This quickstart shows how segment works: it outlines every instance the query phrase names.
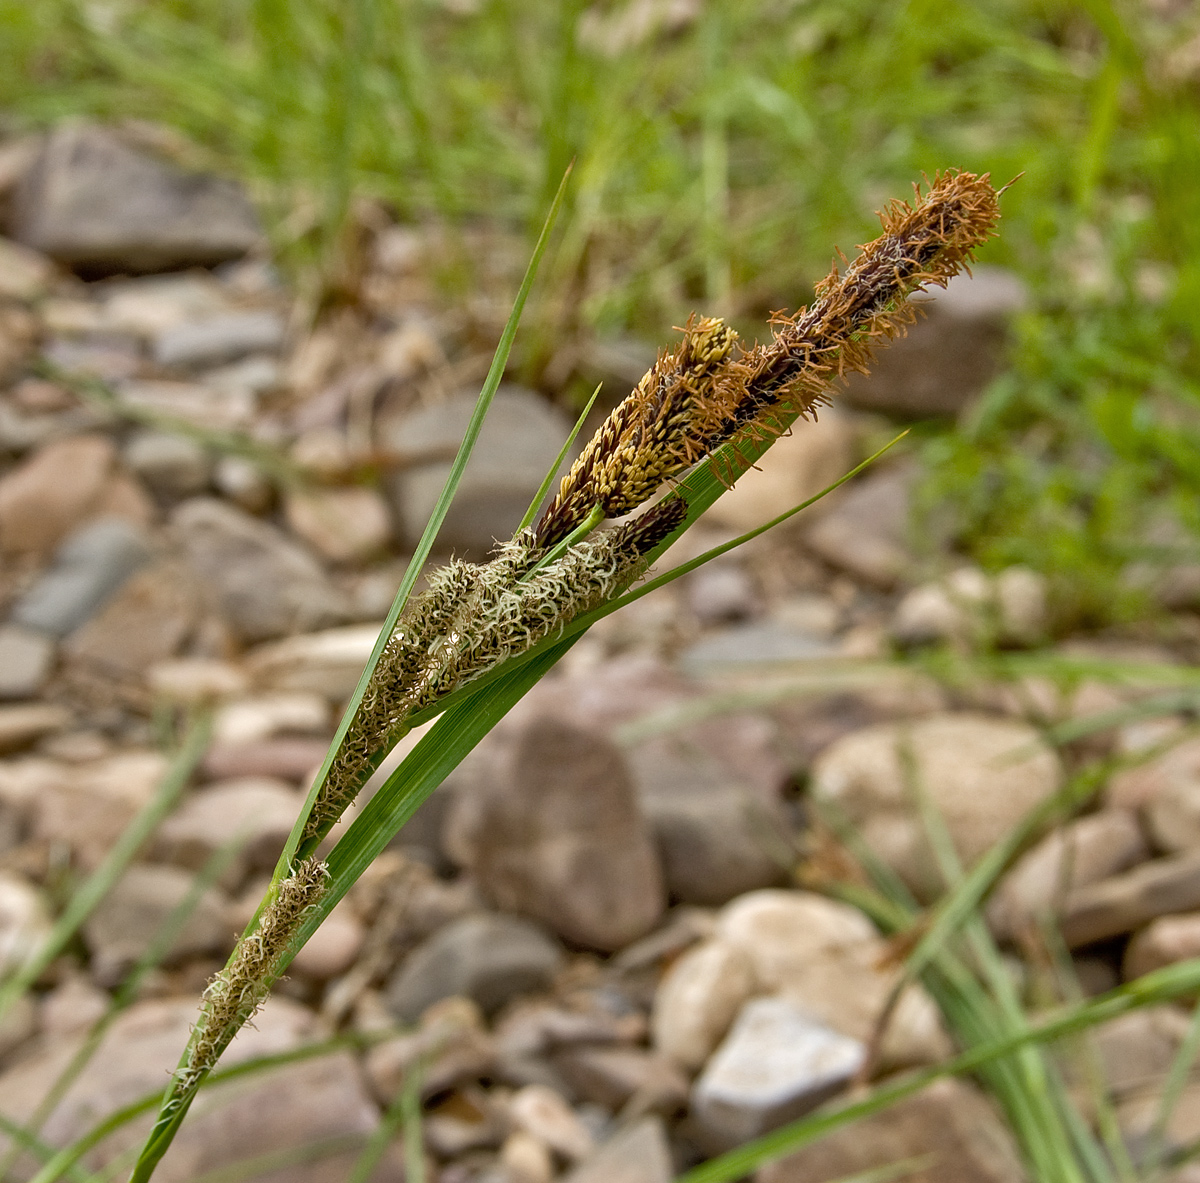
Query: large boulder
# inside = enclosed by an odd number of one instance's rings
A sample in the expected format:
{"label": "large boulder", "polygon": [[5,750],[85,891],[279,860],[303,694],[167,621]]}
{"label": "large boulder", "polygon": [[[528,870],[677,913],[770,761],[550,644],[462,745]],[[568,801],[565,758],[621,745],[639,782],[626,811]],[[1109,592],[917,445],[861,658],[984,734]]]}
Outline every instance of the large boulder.
{"label": "large boulder", "polygon": [[242,256],[261,239],[261,230],[244,192],[233,182],[209,175],[189,173],[138,150],[111,129],[68,123],[51,134],[17,187],[13,205],[13,238],[85,274],[154,272],[191,266],[208,266]]}

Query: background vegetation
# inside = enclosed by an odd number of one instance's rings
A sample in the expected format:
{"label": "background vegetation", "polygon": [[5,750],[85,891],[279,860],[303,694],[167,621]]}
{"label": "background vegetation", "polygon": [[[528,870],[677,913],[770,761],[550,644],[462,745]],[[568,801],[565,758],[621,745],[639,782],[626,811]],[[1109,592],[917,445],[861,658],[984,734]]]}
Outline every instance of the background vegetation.
{"label": "background vegetation", "polygon": [[[1057,576],[1059,607],[1070,624],[1101,624],[1143,608],[1116,577],[1152,540],[1186,550],[1199,519],[1194,499],[1200,479],[1197,329],[1200,324],[1200,138],[1196,136],[1200,29],[1190,5],[1164,0],[991,0],[987,3],[712,0],[589,6],[572,0],[0,0],[0,107],[18,124],[39,124],[73,113],[151,119],[185,133],[176,150],[252,181],[285,262],[335,285],[346,269],[347,226],[356,196],[381,198],[398,215],[467,229],[483,220],[534,233],[567,161],[578,161],[556,253],[520,347],[526,371],[536,373],[562,335],[631,333],[654,342],[694,308],[729,314],[751,333],[769,308],[802,302],[827,265],[830,241],[850,247],[871,234],[873,208],[921,174],[951,165],[1022,181],[1006,194],[1004,231],[983,258],[1015,267],[1033,288],[1034,306],[1019,326],[1008,372],[966,422],[924,430],[931,470],[926,527],[991,567],[1020,560]],[[469,254],[458,259],[463,290],[475,279]]]}

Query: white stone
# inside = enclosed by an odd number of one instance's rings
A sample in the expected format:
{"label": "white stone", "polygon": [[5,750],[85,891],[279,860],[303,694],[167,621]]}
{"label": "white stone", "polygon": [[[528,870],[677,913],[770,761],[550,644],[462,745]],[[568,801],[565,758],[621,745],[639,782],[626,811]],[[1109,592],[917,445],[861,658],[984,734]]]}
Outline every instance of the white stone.
{"label": "white stone", "polygon": [[147,672],[147,683],[152,691],[173,702],[191,705],[243,695],[249,689],[247,676],[234,664],[217,660],[196,658],[173,660],[157,663]]}
{"label": "white stone", "polygon": [[651,1022],[654,1046],[684,1068],[695,1070],[700,1068],[726,1033],[735,1016],[754,991],[756,980],[749,958],[736,946],[717,940],[709,940],[683,953],[670,967],[659,984],[654,1001]]}
{"label": "white stone", "polygon": [[343,701],[352,693],[371,654],[381,628],[381,622],[325,630],[259,646],[248,655],[247,666],[256,683],[265,690],[318,693],[335,702]]}
{"label": "white stone", "polygon": [[19,876],[8,872],[0,872],[0,975],[7,976],[25,965],[38,951],[49,934],[51,925],[48,906],[38,890]]}
{"label": "white stone", "polygon": [[793,1003],[779,997],[753,1000],[744,1006],[727,1038],[714,1055],[693,1088],[691,1111],[703,1139],[714,1149],[727,1149],[755,1137],[804,1114],[847,1085],[865,1061],[866,1049],[862,1043],[831,1030]]}
{"label": "white stone", "polygon": [[310,693],[279,693],[228,703],[219,710],[214,720],[213,737],[215,743],[232,745],[249,743],[284,733],[322,733],[329,727],[329,710],[326,701],[318,695]]}

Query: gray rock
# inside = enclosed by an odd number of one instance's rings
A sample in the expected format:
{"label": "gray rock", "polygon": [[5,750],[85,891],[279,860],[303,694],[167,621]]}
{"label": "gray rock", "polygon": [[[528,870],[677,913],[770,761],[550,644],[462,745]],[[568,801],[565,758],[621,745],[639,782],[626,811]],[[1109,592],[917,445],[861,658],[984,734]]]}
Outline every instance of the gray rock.
{"label": "gray rock", "polygon": [[1200,907],[1200,853],[1191,853],[1150,861],[1122,875],[1111,877],[1069,893],[1063,907],[1061,930],[1064,940],[1073,948],[1133,931],[1161,915],[1191,911]]}
{"label": "gray rock", "polygon": [[653,831],[670,897],[689,904],[718,905],[752,889],[773,886],[784,881],[791,845],[779,803],[734,779],[723,767],[685,743],[660,738],[639,745],[627,752],[641,805]]}
{"label": "gray rock", "polygon": [[502,909],[521,912],[541,920],[567,940],[606,951],[616,950],[650,931],[666,905],[661,872],[647,823],[638,805],[630,773],[617,746],[599,734],[553,719],[535,717],[524,725],[513,723],[476,753],[451,806],[446,843],[452,855],[468,866],[484,892]]}
{"label": "gray rock", "polygon": [[344,605],[315,559],[273,527],[214,499],[196,499],[184,503],[172,514],[172,526],[195,573],[211,590],[221,611],[239,639],[250,643],[335,623]]}
{"label": "gray rock", "polygon": [[[194,875],[166,865],[144,864],[130,867],[83,925],[84,936],[92,955],[92,975],[101,985],[114,986],[151,945],[170,916],[192,890]],[[195,907],[176,934],[165,959],[166,965],[196,955],[221,953],[232,947],[234,936],[233,926],[226,917],[227,901],[214,889],[204,891]]]}
{"label": "gray rock", "polygon": [[630,1104],[642,1115],[652,1111],[668,1117],[680,1111],[687,1101],[688,1080],[676,1064],[660,1054],[636,1047],[576,1045],[559,1050],[550,1057],[552,1064],[580,1100],[598,1105],[612,1112],[625,1111]]}
{"label": "gray rock", "polygon": [[910,466],[898,465],[867,473],[823,504],[829,505],[804,533],[805,543],[822,559],[860,579],[886,590],[891,589],[913,565],[913,559],[906,545],[911,490],[916,474]]}
{"label": "gray rock", "polygon": [[15,623],[52,636],[61,637],[83,624],[149,557],[149,547],[141,531],[124,519],[104,518],[83,527],[69,537],[56,554],[53,565],[18,600],[11,615]]}
{"label": "gray rock", "polygon": [[791,1002],[781,998],[763,998],[747,1003],[693,1088],[691,1112],[701,1139],[714,1151],[728,1149],[799,1117],[845,1087],[865,1061],[866,1046],[826,1027]]}
{"label": "gray rock", "polygon": [[701,568],[688,577],[686,587],[688,606],[703,626],[742,620],[754,615],[759,606],[758,594],[749,575],[740,565],[713,563]]}
{"label": "gray rock", "polygon": [[137,433],[124,448],[125,464],[153,491],[160,496],[172,499],[177,499],[199,493],[207,487],[213,471],[213,459],[203,446],[190,437],[150,430]]}
{"label": "gray rock", "polygon": [[427,1007],[444,998],[459,995],[471,998],[490,1013],[517,995],[546,987],[563,962],[563,951],[539,926],[517,917],[500,915],[467,916],[446,926],[413,951],[390,981],[387,990],[387,1005],[401,1022],[414,1022]]}
{"label": "gray rock", "polygon": [[149,272],[214,264],[243,255],[262,237],[254,212],[240,188],[230,181],[206,175],[190,174],[132,148],[111,129],[67,123],[48,136],[35,163],[22,178],[14,197],[13,238],[75,269],[92,273]]}
{"label": "gray rock", "polygon": [[[491,550],[495,540],[508,538],[515,529],[569,434],[569,424],[546,401],[530,391],[511,385],[499,388],[439,537],[439,545],[479,557]],[[471,392],[409,414],[385,426],[381,444],[401,467],[390,483],[405,541],[416,543],[434,507],[474,408],[476,395]]]}
{"label": "gray rock", "polygon": [[44,685],[54,661],[55,647],[53,640],[44,634],[14,625],[0,625],[0,699],[20,699],[34,697]]}
{"label": "gray rock", "polygon": [[669,1183],[674,1173],[667,1137],[661,1120],[655,1117],[647,1117],[623,1129],[606,1142],[589,1158],[564,1177],[561,1183]]}
{"label": "gray rock", "polygon": [[726,628],[708,635],[691,645],[680,654],[679,663],[684,672],[697,677],[715,676],[727,671],[750,666],[768,666],[824,659],[836,655],[837,647],[828,641],[794,629],[773,619]]}
{"label": "gray rock", "polygon": [[1028,291],[1018,276],[1002,268],[983,265],[953,277],[945,289],[932,287],[918,301],[927,312],[905,335],[880,351],[869,375],[851,375],[842,396],[854,406],[904,416],[955,414],[982,392],[987,383],[1000,371],[1007,322],[1028,303]]}
{"label": "gray rock", "polygon": [[275,351],[282,346],[285,328],[282,318],[276,312],[247,310],[227,313],[204,320],[184,323],[170,328],[158,335],[153,344],[153,359],[160,365],[168,367],[201,367],[230,362],[254,353]]}
{"label": "gray rock", "polygon": [[972,1086],[954,1079],[943,1079],[882,1111],[839,1128],[809,1146],[761,1169],[755,1177],[756,1183],[830,1183],[834,1180],[873,1177],[877,1171],[910,1159],[924,1160],[903,1176],[913,1183],[1026,1183],[1027,1178],[1011,1134],[986,1099]]}
{"label": "gray rock", "polygon": [[213,386],[198,382],[140,379],[132,378],[115,384],[120,401],[131,409],[158,413],[165,421],[180,420],[206,430],[221,431],[249,428],[254,418],[258,402],[252,391],[244,388]]}

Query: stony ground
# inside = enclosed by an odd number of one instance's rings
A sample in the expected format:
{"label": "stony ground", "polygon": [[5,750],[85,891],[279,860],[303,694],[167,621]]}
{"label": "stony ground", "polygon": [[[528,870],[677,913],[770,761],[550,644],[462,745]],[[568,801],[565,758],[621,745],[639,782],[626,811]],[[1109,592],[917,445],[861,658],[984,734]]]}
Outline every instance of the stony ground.
{"label": "stony ground", "polygon": [[[1045,723],[1114,710],[1155,690],[1152,680],[944,684],[890,657],[926,645],[1035,647],[1050,640],[1044,576],[1017,568],[990,578],[966,566],[929,583],[906,530],[913,461],[886,461],[804,519],[601,623],[429,801],[295,961],[289,978],[227,1056],[227,1063],[349,1031],[372,1037],[368,1049],[303,1060],[204,1095],[160,1171],[162,1180],[188,1180],[261,1155],[256,1179],[341,1180],[412,1072],[420,1072],[428,1177],[440,1183],[666,1183],[676,1171],[806,1112],[868,1071],[877,1077],[947,1056],[952,1046],[930,998],[909,989],[867,1066],[867,1048],[897,972],[886,942],[860,912],[810,889],[829,865],[845,867],[814,806],[834,806],[921,899],[937,896],[942,879],[910,802],[913,770],[969,863],[1090,760],[1129,756],[1094,805],[1024,855],[991,898],[987,918],[996,936],[1036,962],[1038,912],[1052,906],[1085,991],[1200,953],[1200,745],[1173,714],[1110,728],[1058,749],[1045,742]],[[443,244],[431,230],[370,224],[357,304],[311,323],[267,263],[246,199],[225,182],[189,179],[109,130],[64,128],[45,141],[0,145],[0,528],[0,962],[11,971],[35,950],[72,893],[154,795],[168,761],[157,741],[173,709],[218,700],[214,739],[183,799],[0,1031],[0,1113],[24,1121],[106,1014],[98,1052],[45,1118],[45,1141],[62,1146],[122,1105],[162,1086],[195,1017],[197,996],[253,910],[443,480],[507,307],[480,297],[449,307],[433,282]],[[785,441],[675,549],[688,556],[793,505],[845,472],[897,417],[957,411],[991,375],[1006,316],[1023,298],[1015,277],[985,269],[934,301],[929,318],[838,406]],[[818,1183],[933,1151],[913,1179],[1012,1183],[1025,1177],[1012,1141],[980,1092],[951,1081],[760,1172],[759,1183]],[[503,387],[443,539],[476,558],[513,528],[570,427],[550,393]],[[1132,1146],[1149,1128],[1164,1073],[1187,1028],[1186,1012],[1163,1006],[1110,1024],[1097,1036],[1103,1071]],[[556,382],[604,380],[617,398],[642,371],[645,345],[574,343],[550,367]],[[225,863],[124,1010],[113,1001],[201,872],[224,849]],[[1059,654],[1173,664],[1188,653],[1093,637],[1058,643]],[[1179,1145],[1200,1135],[1200,1085],[1188,1085],[1170,1133]],[[144,1122],[107,1141],[90,1161],[110,1163],[145,1134]],[[1196,572],[1181,569],[1163,597],[1186,608]],[[492,239],[495,274],[509,279],[520,255]],[[372,1177],[404,1176],[398,1142]]]}

